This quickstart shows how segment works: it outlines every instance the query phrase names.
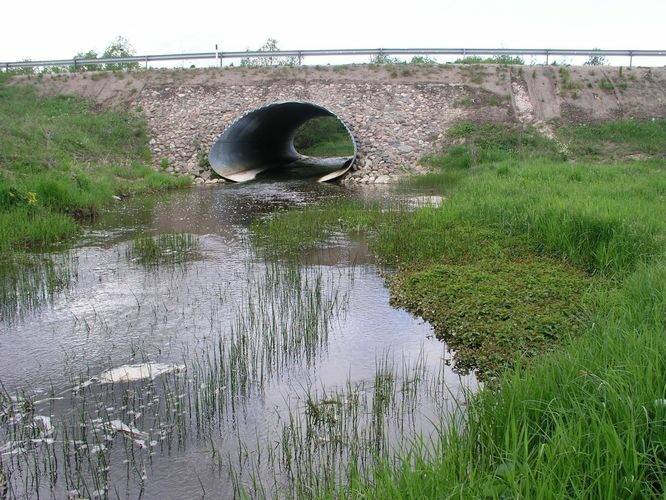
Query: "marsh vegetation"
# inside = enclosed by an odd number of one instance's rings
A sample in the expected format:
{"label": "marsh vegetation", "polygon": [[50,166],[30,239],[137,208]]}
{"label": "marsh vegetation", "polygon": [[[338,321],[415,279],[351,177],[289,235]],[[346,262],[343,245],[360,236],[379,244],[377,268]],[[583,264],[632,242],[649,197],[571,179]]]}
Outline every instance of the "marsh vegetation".
{"label": "marsh vegetation", "polygon": [[[0,289],[0,496],[113,497],[216,495],[230,497],[455,497],[472,498],[659,497],[664,495],[666,430],[665,392],[666,224],[664,121],[623,121],[556,130],[556,140],[545,139],[533,130],[463,121],[450,129],[445,150],[422,160],[432,171],[389,191],[349,193],[338,186],[258,182],[131,199],[101,210],[114,194],[179,185],[173,177],[144,175],[145,133],[140,119],[131,112],[92,114],[88,104],[66,98],[41,101],[27,91],[2,85],[6,132],[0,149],[3,234]],[[43,247],[84,227],[79,243],[48,253]],[[39,245],[42,254],[8,252]],[[100,212],[92,221],[82,222],[83,215]]]}

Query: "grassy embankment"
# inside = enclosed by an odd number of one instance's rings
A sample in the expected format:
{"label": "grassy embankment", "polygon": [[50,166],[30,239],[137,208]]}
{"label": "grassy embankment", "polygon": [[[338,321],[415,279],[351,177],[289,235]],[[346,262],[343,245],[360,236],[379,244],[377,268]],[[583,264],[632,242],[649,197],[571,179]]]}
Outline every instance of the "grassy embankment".
{"label": "grassy embankment", "polygon": [[[666,217],[666,119],[648,122],[624,121],[558,131],[577,161],[565,161],[555,146],[527,131],[520,132],[493,125],[461,124],[451,130],[452,141],[463,142],[428,160],[436,172],[411,182],[436,189],[446,187],[451,194],[442,207],[421,209],[411,213],[398,209],[387,212],[371,206],[331,205],[314,210],[287,213],[272,220],[264,230],[257,225],[258,241],[269,241],[274,249],[314,245],[335,231],[366,230],[372,236],[372,248],[383,261],[399,268],[391,280],[392,300],[431,321],[439,335],[457,350],[457,368],[475,370],[491,383],[468,402],[465,427],[446,421],[434,446],[416,445],[398,460],[384,463],[374,470],[352,475],[343,489],[349,497],[394,498],[611,498],[660,497],[666,493]],[[597,162],[610,154],[614,158],[642,156],[642,161]]]}
{"label": "grassy embankment", "polygon": [[140,116],[127,110],[103,111],[95,109],[92,103],[71,97],[38,97],[30,87],[8,85],[7,76],[0,75],[0,253],[54,244],[75,235],[79,229],[77,219],[93,215],[116,195],[121,196],[142,192],[166,189],[189,184],[189,179],[170,176],[153,170],[149,165],[150,153],[147,143],[146,124]]}

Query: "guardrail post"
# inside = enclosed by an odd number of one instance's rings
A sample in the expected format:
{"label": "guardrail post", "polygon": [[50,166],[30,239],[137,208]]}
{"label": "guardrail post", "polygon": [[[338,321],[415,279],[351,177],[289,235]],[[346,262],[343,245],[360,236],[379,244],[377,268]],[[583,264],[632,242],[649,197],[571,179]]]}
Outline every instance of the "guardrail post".
{"label": "guardrail post", "polygon": [[148,56],[146,56],[145,59],[145,68],[147,71],[148,67]]}
{"label": "guardrail post", "polygon": [[545,51],[546,55],[546,65],[550,64],[549,63],[549,51],[547,50]]}
{"label": "guardrail post", "polygon": [[633,51],[630,50],[629,53],[629,65],[630,69],[632,67],[633,59]]}

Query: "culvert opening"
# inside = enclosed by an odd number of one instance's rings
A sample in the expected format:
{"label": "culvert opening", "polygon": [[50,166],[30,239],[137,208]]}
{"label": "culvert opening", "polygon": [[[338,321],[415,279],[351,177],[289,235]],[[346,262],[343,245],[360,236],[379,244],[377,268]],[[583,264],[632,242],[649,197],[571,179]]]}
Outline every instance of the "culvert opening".
{"label": "culvert opening", "polygon": [[291,101],[271,104],[245,114],[225,129],[213,145],[209,153],[209,160],[212,168],[220,176],[231,181],[242,182],[253,179],[260,174],[287,174],[291,176],[316,178],[320,182],[332,180],[344,175],[351,167],[356,157],[356,144],[352,134],[340,118],[325,108],[312,103]]}

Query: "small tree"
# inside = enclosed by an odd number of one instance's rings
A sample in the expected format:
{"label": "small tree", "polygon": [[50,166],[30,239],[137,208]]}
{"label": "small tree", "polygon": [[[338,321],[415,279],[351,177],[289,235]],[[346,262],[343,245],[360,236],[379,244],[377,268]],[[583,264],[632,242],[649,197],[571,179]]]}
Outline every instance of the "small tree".
{"label": "small tree", "polygon": [[501,55],[497,55],[492,58],[492,63],[496,64],[511,65],[524,65],[524,59],[519,56]]}
{"label": "small tree", "polygon": [[410,64],[418,64],[416,65],[425,64],[436,64],[437,61],[430,57],[426,56],[413,56],[410,62]]}
{"label": "small tree", "polygon": [[[599,55],[591,55],[588,60],[584,64],[584,65],[595,66],[607,65],[609,63],[608,62],[605,56]],[[600,51],[600,49],[594,47],[593,51]]]}
{"label": "small tree", "polygon": [[[275,66],[285,66],[283,65],[293,66],[302,64],[302,59],[295,56],[283,57],[285,56],[261,56],[257,57],[246,57],[241,59],[240,66],[244,67]],[[269,38],[266,41],[257,51],[262,52],[278,52],[279,50],[277,39]]]}
{"label": "small tree", "polygon": [[[133,56],[135,52],[134,48],[127,39],[121,36],[117,36],[105,50],[101,57],[105,58],[128,57]],[[125,69],[130,70],[139,68],[139,63],[135,62],[128,63],[106,63],[106,69],[112,71],[121,70]]]}
{"label": "small tree", "polygon": [[370,57],[369,64],[400,64],[406,62],[394,57],[392,57],[386,54],[380,53]]}
{"label": "small tree", "polygon": [[[31,75],[36,73],[36,68],[33,66],[30,66],[26,67],[20,67],[14,68],[10,70],[11,74],[20,75]],[[31,60],[29,59],[25,59],[20,62],[31,62]]]}
{"label": "small tree", "polygon": [[[85,64],[77,64],[70,67],[70,72],[79,71],[100,71],[104,69],[102,64],[89,63]],[[73,59],[94,59],[98,58],[97,52],[93,50],[90,50],[86,52],[80,52],[75,55]]]}

